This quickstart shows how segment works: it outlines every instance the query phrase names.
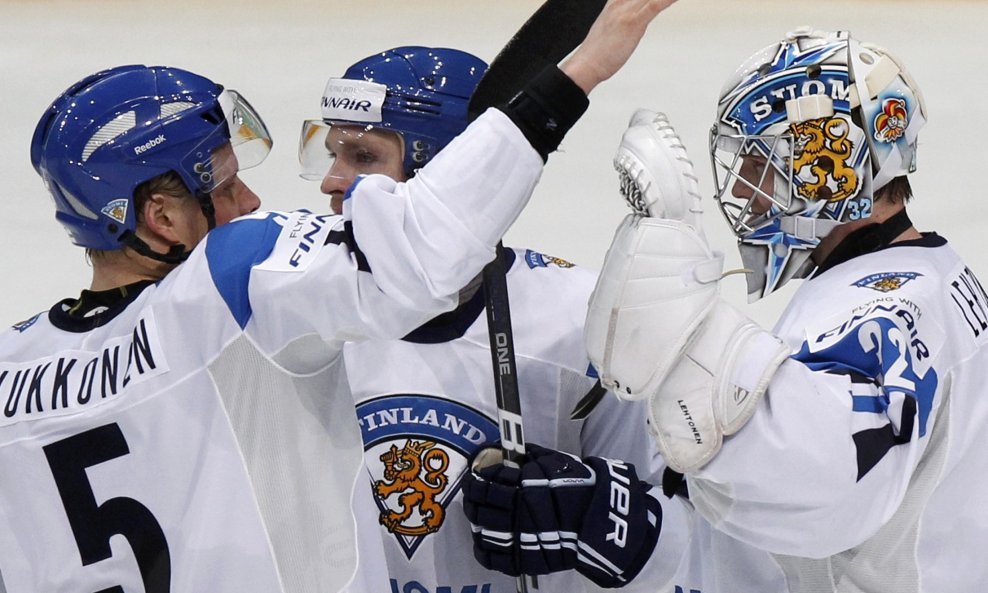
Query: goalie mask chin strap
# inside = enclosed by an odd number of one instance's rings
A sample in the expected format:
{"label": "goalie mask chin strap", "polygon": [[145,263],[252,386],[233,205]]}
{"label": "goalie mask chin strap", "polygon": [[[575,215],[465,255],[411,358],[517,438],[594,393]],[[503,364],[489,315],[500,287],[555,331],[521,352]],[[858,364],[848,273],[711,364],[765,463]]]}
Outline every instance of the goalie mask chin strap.
{"label": "goalie mask chin strap", "polygon": [[818,267],[813,276],[817,276],[834,267],[855,257],[883,249],[889,245],[900,235],[913,226],[904,207],[901,210],[883,222],[868,225],[854,231],[842,240]]}

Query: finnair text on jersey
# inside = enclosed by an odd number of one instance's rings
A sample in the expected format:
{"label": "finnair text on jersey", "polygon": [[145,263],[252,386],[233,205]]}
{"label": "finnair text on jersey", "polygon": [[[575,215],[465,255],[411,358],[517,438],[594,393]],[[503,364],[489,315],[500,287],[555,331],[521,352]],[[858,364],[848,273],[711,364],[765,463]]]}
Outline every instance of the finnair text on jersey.
{"label": "finnair text on jersey", "polygon": [[289,264],[293,267],[298,267],[305,254],[309,253],[316,244],[317,238],[320,238],[320,232],[326,224],[327,216],[314,216],[307,214],[303,214],[291,227],[288,233],[289,239],[294,239],[299,241],[295,250],[292,254],[289,260]]}
{"label": "finnair text on jersey", "polygon": [[814,342],[814,349],[820,349],[833,343],[848,332],[856,329],[862,326],[864,322],[870,319],[881,317],[890,319],[898,324],[907,338],[913,355],[916,361],[922,361],[929,358],[932,349],[919,337],[916,321],[922,317],[922,310],[916,303],[904,298],[882,297],[854,309],[850,317],[839,325],[818,335]]}
{"label": "finnair text on jersey", "polygon": [[49,358],[25,363],[0,363],[0,396],[4,402],[0,425],[78,412],[80,408],[94,405],[118,397],[129,384],[140,382],[167,371],[167,366],[158,342],[152,319],[142,317],[131,334],[108,342],[100,352],[66,351]]}

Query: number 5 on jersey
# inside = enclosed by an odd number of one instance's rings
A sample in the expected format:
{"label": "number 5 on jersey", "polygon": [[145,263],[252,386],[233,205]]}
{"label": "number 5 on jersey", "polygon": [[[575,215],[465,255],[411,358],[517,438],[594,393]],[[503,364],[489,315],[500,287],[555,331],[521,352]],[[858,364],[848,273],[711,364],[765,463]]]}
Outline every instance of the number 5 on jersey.
{"label": "number 5 on jersey", "polygon": [[[116,422],[95,428],[50,444],[43,447],[84,566],[90,565],[111,557],[110,538],[117,534],[124,535],[134,552],[146,593],[170,593],[171,564],[168,546],[161,526],[147,507],[132,498],[116,497],[97,505],[92,486],[86,472],[86,468],[130,454],[130,450],[122,432]],[[124,593],[121,586],[113,586],[95,593]]]}

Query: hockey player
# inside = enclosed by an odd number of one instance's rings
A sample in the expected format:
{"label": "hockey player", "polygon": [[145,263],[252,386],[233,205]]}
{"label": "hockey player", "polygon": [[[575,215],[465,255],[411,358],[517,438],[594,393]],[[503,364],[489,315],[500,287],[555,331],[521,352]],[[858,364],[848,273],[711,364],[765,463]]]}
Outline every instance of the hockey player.
{"label": "hockey player", "polygon": [[[752,299],[769,294],[789,279],[806,277],[771,333],[759,327],[716,296],[722,259],[709,248],[682,192],[670,178],[654,192],[648,182],[676,170],[653,168],[651,140],[660,130],[626,134],[618,164],[634,182],[633,201],[647,214],[630,216],[618,230],[596,287],[587,324],[587,345],[605,384],[626,398],[647,400],[652,432],[670,466],[684,474],[690,501],[707,525],[693,534],[706,540],[708,557],[676,584],[682,591],[896,592],[979,591],[988,588],[988,570],[981,563],[964,561],[985,537],[988,513],[972,496],[988,467],[977,440],[988,412],[980,392],[987,360],[988,298],[980,282],[941,235],[917,231],[906,213],[918,134],[927,117],[918,86],[898,60],[878,46],[858,42],[847,33],[804,29],[755,54],[738,69],[721,94],[711,140],[717,201],[739,240]],[[738,569],[738,556],[717,556],[727,549],[768,552],[775,570],[759,570],[762,581]],[[595,509],[582,526],[607,524],[606,510]]]}
{"label": "hockey player", "polygon": [[[129,66],[102,71],[68,88],[43,115],[32,143],[31,159],[55,199],[56,215],[76,243],[92,251],[93,281],[90,289],[0,334],[0,386],[5,411],[0,427],[0,569],[8,593],[61,590],[170,592],[337,591],[349,580],[355,563],[348,495],[361,459],[350,397],[332,385],[343,378],[336,365],[344,340],[402,335],[456,302],[456,292],[490,259],[493,246],[530,195],[545,159],[586,105],[586,93],[622,66],[652,18],[671,1],[611,0],[581,47],[565,62],[527,87],[541,99],[487,111],[443,154],[405,184],[380,176],[363,177],[349,192],[357,206],[343,216],[255,212],[206,233],[209,228],[257,208],[257,199],[235,175],[267,150],[262,120],[235,94],[202,77],[172,68]],[[348,588],[355,591],[387,591],[387,581],[375,574],[362,574]]]}
{"label": "hockey player", "polygon": [[[384,540],[390,591],[512,593],[517,586],[512,578],[484,568],[473,560],[470,528],[461,509],[460,483],[470,456],[500,438],[481,276],[461,289],[458,308],[430,320],[399,340],[375,340],[345,345],[344,358],[363,438],[366,490],[358,504],[358,523],[366,524],[357,537]],[[320,178],[335,212],[344,204],[343,196],[358,174],[381,173],[400,181],[413,177],[444,146],[467,127],[467,103],[487,65],[478,57],[453,49],[404,46],[357,61],[341,78],[330,78],[322,100],[322,119],[304,123],[300,144],[304,178]],[[580,454],[632,460],[647,479],[661,479],[662,462],[648,438],[643,402],[622,402],[599,387],[583,343],[583,325],[595,275],[566,261],[524,249],[506,249],[507,279],[526,439]],[[539,592],[565,592],[597,587],[572,571],[539,579]],[[356,119],[342,92],[377,89],[374,118]],[[593,389],[601,398],[585,420],[570,414]],[[356,196],[345,202],[357,206]]]}

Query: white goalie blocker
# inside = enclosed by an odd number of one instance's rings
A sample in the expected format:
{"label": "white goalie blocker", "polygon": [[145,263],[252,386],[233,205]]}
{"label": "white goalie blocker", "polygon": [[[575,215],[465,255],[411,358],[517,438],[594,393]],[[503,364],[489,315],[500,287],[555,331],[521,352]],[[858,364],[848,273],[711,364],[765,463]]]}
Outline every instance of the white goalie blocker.
{"label": "white goalie blocker", "polygon": [[627,216],[616,232],[591,299],[585,329],[587,350],[604,386],[626,400],[648,399],[650,427],[669,466],[683,474],[700,468],[719,451],[724,436],[737,432],[752,415],[774,372],[790,352],[784,344],[720,298],[717,287],[723,275],[723,254],[711,250],[700,228],[699,194],[693,168],[681,142],[663,115],[641,109],[633,115],[614,161],[622,180],[622,192],[636,213]]}

